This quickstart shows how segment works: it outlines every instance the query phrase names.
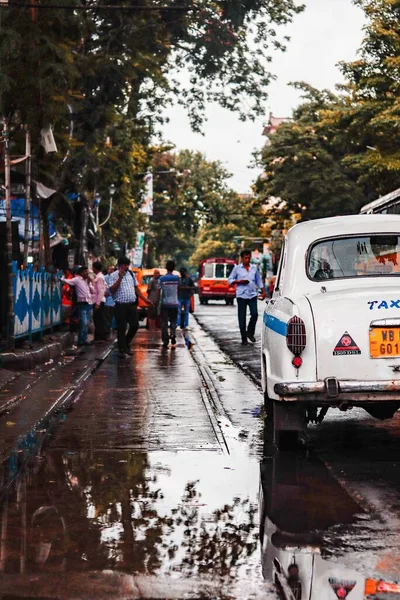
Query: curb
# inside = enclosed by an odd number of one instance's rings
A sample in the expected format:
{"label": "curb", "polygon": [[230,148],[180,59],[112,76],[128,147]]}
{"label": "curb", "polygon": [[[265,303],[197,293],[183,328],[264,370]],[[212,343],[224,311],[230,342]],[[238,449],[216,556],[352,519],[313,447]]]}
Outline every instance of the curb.
{"label": "curb", "polygon": [[90,363],[68,387],[56,396],[51,404],[42,414],[40,418],[23,433],[14,439],[11,443],[4,456],[0,460],[0,464],[8,458],[25,439],[30,438],[34,439],[34,445],[27,443],[26,452],[18,453],[18,463],[12,476],[0,490],[0,498],[19,474],[21,469],[25,468],[33,456],[36,456],[37,448],[40,447],[44,440],[51,431],[54,423],[58,422],[60,412],[63,408],[68,409],[85,381],[96,371],[112,352],[115,346],[114,339],[99,355],[93,358]]}
{"label": "curb", "polygon": [[13,371],[25,371],[34,369],[35,366],[45,363],[51,359],[55,359],[59,357],[65,349],[73,344],[73,334],[69,332],[66,332],[60,336],[60,341],[48,344],[37,350],[29,351],[22,354],[8,353],[0,353],[0,368],[7,369]]}

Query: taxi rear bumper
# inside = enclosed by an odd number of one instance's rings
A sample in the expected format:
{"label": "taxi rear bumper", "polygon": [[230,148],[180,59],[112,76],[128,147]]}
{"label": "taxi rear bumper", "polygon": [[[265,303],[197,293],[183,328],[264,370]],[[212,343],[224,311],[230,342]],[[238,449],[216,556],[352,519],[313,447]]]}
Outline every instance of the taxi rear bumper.
{"label": "taxi rear bumper", "polygon": [[290,401],[319,401],[336,404],[345,401],[359,402],[364,404],[369,402],[384,401],[391,401],[400,400],[400,379],[363,381],[359,380],[340,380],[334,377],[329,377],[322,381],[306,382],[284,382],[275,384],[274,390],[281,400]]}

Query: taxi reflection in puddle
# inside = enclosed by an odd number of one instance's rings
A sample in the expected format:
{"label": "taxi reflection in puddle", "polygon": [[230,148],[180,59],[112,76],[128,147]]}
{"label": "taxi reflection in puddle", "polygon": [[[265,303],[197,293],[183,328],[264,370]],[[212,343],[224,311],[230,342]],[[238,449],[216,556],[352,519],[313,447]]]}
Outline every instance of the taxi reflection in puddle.
{"label": "taxi reflection in puddle", "polygon": [[337,599],[364,600],[365,577],[356,571],[322,558],[321,551],[324,545],[323,533],[335,525],[348,526],[357,521],[357,515],[363,512],[357,503],[342,489],[323,464],[300,454],[277,452],[273,457],[264,459],[261,465],[260,494],[260,536],[262,548],[262,568],[264,578],[274,582],[279,589],[295,600],[333,600]]}

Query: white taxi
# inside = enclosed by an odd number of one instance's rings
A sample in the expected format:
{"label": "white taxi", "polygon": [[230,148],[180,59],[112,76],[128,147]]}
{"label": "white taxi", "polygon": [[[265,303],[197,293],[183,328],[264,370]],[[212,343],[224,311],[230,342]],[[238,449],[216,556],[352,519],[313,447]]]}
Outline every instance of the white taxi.
{"label": "white taxi", "polygon": [[263,317],[262,350],[262,382],[267,413],[273,425],[273,438],[276,446],[281,447],[310,422],[321,422],[330,407],[338,408],[344,411],[356,406],[362,407],[373,416],[380,419],[391,418],[400,406],[400,215],[357,215],[322,219],[301,223],[289,230],[284,240],[273,296],[267,303]]}

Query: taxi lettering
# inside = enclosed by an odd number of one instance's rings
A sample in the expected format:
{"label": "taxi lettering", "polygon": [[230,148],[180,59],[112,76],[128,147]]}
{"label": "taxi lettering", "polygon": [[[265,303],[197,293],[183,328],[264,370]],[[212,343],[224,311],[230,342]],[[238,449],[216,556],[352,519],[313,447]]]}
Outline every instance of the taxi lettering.
{"label": "taxi lettering", "polygon": [[376,301],[368,301],[367,304],[369,305],[369,309],[373,311],[376,307],[378,310],[384,308],[382,309],[396,308],[400,309],[400,299],[396,300],[384,301],[374,300]]}

